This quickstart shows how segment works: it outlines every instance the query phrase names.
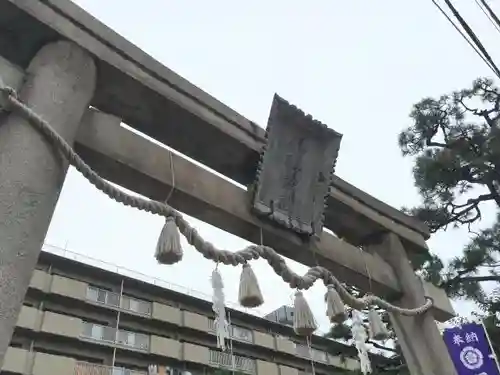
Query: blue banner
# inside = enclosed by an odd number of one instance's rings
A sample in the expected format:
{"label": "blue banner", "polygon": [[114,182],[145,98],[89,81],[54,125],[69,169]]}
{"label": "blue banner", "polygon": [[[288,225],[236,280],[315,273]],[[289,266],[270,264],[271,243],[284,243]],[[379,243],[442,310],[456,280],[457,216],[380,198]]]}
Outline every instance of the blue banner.
{"label": "blue banner", "polygon": [[468,323],[461,326],[445,330],[443,334],[443,338],[456,368],[458,375],[500,375],[500,370],[497,363],[486,332],[482,324],[474,323]]}

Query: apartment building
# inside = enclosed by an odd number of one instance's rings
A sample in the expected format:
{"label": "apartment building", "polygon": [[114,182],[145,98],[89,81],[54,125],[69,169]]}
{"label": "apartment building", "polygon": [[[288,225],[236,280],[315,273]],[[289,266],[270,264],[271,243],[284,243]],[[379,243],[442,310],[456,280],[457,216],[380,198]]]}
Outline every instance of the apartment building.
{"label": "apartment building", "polygon": [[295,335],[292,327],[228,308],[231,320],[232,351],[224,353],[217,349],[213,326],[213,315],[211,302],[127,276],[44,251],[41,255],[30,284],[11,344],[0,374],[55,375],[175,375],[205,375],[231,373],[254,375],[297,375],[311,373],[313,363],[316,374],[344,374],[359,368],[354,348],[320,337],[312,337],[313,350],[309,351],[303,338]]}

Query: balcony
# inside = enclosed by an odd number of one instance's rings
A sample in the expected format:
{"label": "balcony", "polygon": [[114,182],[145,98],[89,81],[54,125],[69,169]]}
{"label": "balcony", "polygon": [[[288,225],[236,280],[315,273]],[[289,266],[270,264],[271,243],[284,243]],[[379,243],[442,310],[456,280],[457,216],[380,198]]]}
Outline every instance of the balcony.
{"label": "balcony", "polygon": [[90,286],[88,286],[87,293],[86,295],[88,300],[92,302],[97,303],[116,308],[120,307],[120,294],[109,291],[102,289]]}
{"label": "balcony", "polygon": [[234,355],[213,350],[210,350],[209,362],[212,366],[232,370],[243,373],[252,375],[256,373],[256,368],[255,361],[252,359],[240,356]]}
{"label": "balcony", "polygon": [[87,322],[83,322],[83,330],[80,337],[84,339],[105,343],[118,344],[118,345],[133,348],[139,350],[145,351],[149,350],[150,339],[149,335],[118,329],[108,326],[104,326]]}
{"label": "balcony", "polygon": [[75,366],[75,375],[148,375],[147,371],[140,371],[132,370],[120,367],[105,366],[105,365],[83,362],[77,362]]}
{"label": "balcony", "polygon": [[141,315],[147,316],[151,316],[152,312],[152,304],[149,302],[137,299],[132,297],[126,296],[122,296],[121,304],[121,308],[128,311]]}
{"label": "balcony", "polygon": [[[324,363],[328,363],[328,360],[326,352],[313,348],[309,348],[308,346],[300,344],[295,344],[296,351],[296,355],[303,358],[309,359],[313,359],[315,361]],[[311,357],[312,354],[312,358]]]}
{"label": "balcony", "polygon": [[88,286],[86,296],[89,301],[115,308],[120,308],[127,311],[146,316],[151,316],[152,310],[152,304],[149,302],[141,300],[131,297],[122,295],[120,299],[120,294],[106,290],[91,286]]}
{"label": "balcony", "polygon": [[[230,337],[235,340],[236,340],[244,342],[253,343],[254,342],[252,330],[241,327],[230,325],[229,328]],[[210,319],[209,322],[209,329],[212,333],[216,333],[215,332],[214,320]]]}

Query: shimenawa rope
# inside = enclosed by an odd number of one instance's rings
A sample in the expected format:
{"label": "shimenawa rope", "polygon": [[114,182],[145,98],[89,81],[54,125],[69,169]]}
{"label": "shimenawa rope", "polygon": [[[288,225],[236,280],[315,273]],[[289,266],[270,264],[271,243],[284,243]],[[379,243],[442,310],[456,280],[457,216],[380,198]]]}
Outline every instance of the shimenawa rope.
{"label": "shimenawa rope", "polygon": [[309,269],[304,276],[298,275],[287,266],[285,260],[272,247],[261,245],[251,245],[236,252],[218,249],[211,243],[204,240],[194,228],[190,226],[180,213],[168,205],[160,202],[129,195],[114,186],[102,178],[86,164],[65,140],[53,130],[49,123],[39,116],[30,108],[19,100],[14,89],[4,85],[0,77],[0,90],[7,102],[7,110],[15,110],[23,116],[42,133],[53,147],[57,150],[94,186],[112,199],[127,206],[166,217],[173,217],[177,226],[188,242],[192,246],[206,258],[218,263],[222,263],[226,265],[242,265],[253,259],[265,258],[278,276],[279,275],[291,288],[302,290],[308,290],[317,280],[321,279],[326,286],[332,284],[348,304],[354,308],[361,309],[375,304],[389,311],[403,315],[412,316],[422,314],[431,308],[433,304],[432,299],[426,297],[426,302],[421,306],[410,309],[398,307],[375,295],[366,295],[361,298],[354,297],[330,271],[320,266],[316,266]]}

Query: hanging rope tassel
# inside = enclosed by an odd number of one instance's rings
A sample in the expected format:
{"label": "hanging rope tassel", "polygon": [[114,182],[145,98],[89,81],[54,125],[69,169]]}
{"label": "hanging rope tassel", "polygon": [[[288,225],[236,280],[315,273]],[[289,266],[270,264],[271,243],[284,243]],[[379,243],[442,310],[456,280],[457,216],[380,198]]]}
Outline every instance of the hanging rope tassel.
{"label": "hanging rope tassel", "polygon": [[308,336],[312,335],[314,331],[318,328],[312,312],[306,300],[301,291],[297,291],[295,294],[294,305],[294,331],[299,335],[304,336]]}
{"label": "hanging rope tassel", "polygon": [[258,307],[264,303],[263,297],[258,283],[257,278],[251,267],[248,263],[243,264],[242,272],[240,277],[239,292],[239,302],[243,307],[252,308]]}
{"label": "hanging rope tassel", "polygon": [[225,297],[223,289],[224,285],[223,284],[222,277],[217,267],[216,267],[212,273],[211,281],[213,289],[213,304],[212,308],[215,313],[214,326],[216,332],[217,340],[217,347],[223,351],[227,350],[226,349],[226,341],[229,337],[229,326],[228,322],[226,318],[225,305]]}
{"label": "hanging rope tassel", "polygon": [[176,263],[182,260],[183,254],[180,242],[180,234],[176,225],[174,217],[167,217],[164,225],[160,234],[157,244],[155,255],[156,260],[161,264],[171,265]]}
{"label": "hanging rope tassel", "polygon": [[[0,95],[4,100],[0,104],[2,109],[8,108],[21,116],[43,135],[49,144],[59,153],[96,188],[115,201],[128,206],[151,213],[167,217],[175,213],[177,222],[184,236],[197,251],[213,261],[219,261],[221,255],[227,258],[228,263],[236,265],[245,263],[247,259],[256,258],[265,258],[273,268],[275,273],[291,286],[302,284],[306,287],[310,287],[318,279],[329,279],[334,280],[348,304],[352,306],[366,305],[375,303],[391,312],[407,316],[416,316],[426,312],[433,307],[433,300],[427,297],[425,303],[415,308],[404,308],[394,305],[383,299],[373,296],[358,298],[345,289],[335,277],[327,269],[317,266],[308,270],[306,275],[302,276],[297,275],[287,266],[285,260],[273,248],[263,245],[262,239],[257,252],[254,245],[233,253],[218,249],[211,243],[203,239],[197,231],[183,218],[181,214],[168,205],[168,196],[165,202],[161,202],[127,194],[103,178],[86,163],[65,140],[52,128],[51,124],[38,114],[18,97],[14,89],[6,86],[0,78]],[[156,257],[161,262],[161,245],[156,253]],[[171,158],[172,174],[172,179],[175,178],[172,162]],[[175,187],[174,181],[172,181],[172,193]]]}
{"label": "hanging rope tassel", "polygon": [[341,323],[346,320],[346,316],[345,307],[343,302],[339,294],[333,285],[327,285],[327,291],[325,295],[325,300],[327,307],[326,313],[331,323]]}
{"label": "hanging rope tassel", "polygon": [[370,336],[371,339],[379,341],[387,339],[389,337],[389,333],[379,314],[374,308],[370,308],[368,315]]}
{"label": "hanging rope tassel", "polygon": [[360,367],[361,372],[365,375],[372,372],[370,360],[368,354],[368,349],[366,345],[367,335],[365,328],[363,325],[362,319],[359,312],[353,310],[352,315],[352,325],[351,330],[360,361]]}

